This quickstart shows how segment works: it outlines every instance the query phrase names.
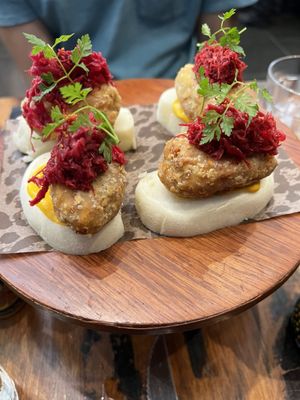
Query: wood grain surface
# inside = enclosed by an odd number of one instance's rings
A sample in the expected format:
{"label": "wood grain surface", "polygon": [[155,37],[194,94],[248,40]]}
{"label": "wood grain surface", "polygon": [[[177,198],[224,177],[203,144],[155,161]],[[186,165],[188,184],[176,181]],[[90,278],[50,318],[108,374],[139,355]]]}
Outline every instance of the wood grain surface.
{"label": "wood grain surface", "polygon": [[[110,334],[82,327],[55,318],[53,313],[27,306],[10,318],[0,321],[0,362],[15,382],[21,400],[101,400],[103,384],[107,394],[115,400],[175,400],[170,394],[170,386],[174,385],[178,400],[298,400],[300,389],[300,352],[292,338],[288,322],[290,314],[299,294],[300,269],[280,289],[257,305],[235,317],[194,331],[163,336],[167,351],[159,354],[159,360],[155,356],[156,352],[154,347],[159,339],[155,336],[141,336],[118,334]],[[170,376],[161,373],[163,368],[168,367]],[[156,398],[150,395],[159,391],[161,395]],[[155,387],[151,386],[151,382],[155,382]]]}
{"label": "wood grain surface", "polygon": [[[300,257],[300,215],[296,214],[256,223],[246,224],[221,230],[204,236],[188,239],[164,238],[126,242],[114,245],[111,249],[99,254],[85,257],[69,256],[57,253],[40,253],[2,256],[0,266],[0,278],[28,301],[81,323],[100,328],[104,330],[143,333],[168,332],[190,328],[221,320],[233,315],[260,301],[281,285],[296,270]],[[159,94],[166,88],[172,86],[172,81],[144,80],[119,81],[117,85],[126,105],[136,103],[145,104],[157,101]],[[288,135],[288,139],[284,147],[293,159],[300,165],[300,150],[299,143],[288,129],[284,128]]]}

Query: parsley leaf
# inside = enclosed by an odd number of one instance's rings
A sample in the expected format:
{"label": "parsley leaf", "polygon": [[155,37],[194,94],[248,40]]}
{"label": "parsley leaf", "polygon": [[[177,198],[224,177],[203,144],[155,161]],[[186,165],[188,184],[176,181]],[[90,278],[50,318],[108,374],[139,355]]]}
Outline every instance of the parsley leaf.
{"label": "parsley leaf", "polygon": [[241,46],[232,44],[231,43],[230,48],[237,53],[242,54],[240,55],[245,56],[245,54],[244,50]]}
{"label": "parsley leaf", "polygon": [[231,134],[234,124],[234,118],[228,116],[224,113],[220,114],[215,110],[210,110],[202,117],[202,122],[205,123],[205,127],[203,131],[200,143],[202,145],[210,142],[215,139],[219,141],[223,132],[228,138]]}
{"label": "parsley leaf", "polygon": [[44,53],[45,58],[50,59],[54,57],[56,57],[56,53],[55,52],[51,47],[52,46],[47,45],[46,46],[43,50],[43,55]]}
{"label": "parsley leaf", "polygon": [[23,34],[28,41],[29,43],[33,45],[32,54],[33,55],[37,54],[45,49],[47,46],[46,42],[32,34],[24,33]]}
{"label": "parsley leaf", "polygon": [[88,34],[84,34],[81,38],[78,39],[77,43],[82,55],[82,57],[85,57],[91,54],[92,50],[92,44],[90,38]]}
{"label": "parsley leaf", "polygon": [[75,105],[76,104],[81,101],[85,100],[88,94],[88,93],[92,91],[92,88],[88,88],[82,89],[82,87],[81,83],[77,82],[76,83],[64,86],[59,89],[66,103]]}
{"label": "parsley leaf", "polygon": [[99,153],[103,155],[104,159],[109,163],[111,163],[112,159],[112,155],[111,146],[105,139],[100,146],[99,149]]}
{"label": "parsley leaf", "polygon": [[199,86],[197,92],[198,90],[198,94],[202,95],[203,97],[207,97],[211,92],[211,85],[209,83],[209,79],[207,78],[200,78],[199,82]]}
{"label": "parsley leaf", "polygon": [[199,76],[197,93],[206,98],[213,98],[216,100],[217,104],[221,104],[225,99],[228,95],[231,89],[232,89],[232,85],[231,85],[224,83],[221,84],[217,83],[210,83],[208,78],[204,76],[204,68],[202,65],[199,69]]}
{"label": "parsley leaf", "polygon": [[206,144],[212,141],[215,137],[219,140],[221,135],[221,131],[219,126],[217,125],[207,125],[204,129],[200,143],[201,145]]}
{"label": "parsley leaf", "polygon": [[77,66],[81,68],[87,73],[89,72],[89,70],[87,66],[82,62],[77,65]]}
{"label": "parsley leaf", "polygon": [[[230,92],[233,86],[226,83],[221,83],[221,85],[215,83],[216,87],[213,88],[212,92],[217,104],[221,104],[229,95]],[[218,93],[217,91],[218,88]]]}
{"label": "parsley leaf", "polygon": [[201,31],[203,35],[208,36],[209,39],[205,43],[196,44],[200,51],[206,43],[212,45],[218,45],[218,41],[221,46],[225,47],[225,46],[238,53],[245,56],[243,48],[239,45],[240,41],[240,35],[247,29],[245,28],[239,31],[237,27],[228,27],[224,26],[225,21],[229,19],[236,13],[236,9],[231,9],[223,14],[222,16],[218,16],[221,21],[220,28],[216,32],[212,33],[211,32],[210,28],[207,24],[203,24]]}
{"label": "parsley leaf", "polygon": [[77,114],[77,117],[75,121],[70,125],[69,130],[73,133],[77,131],[80,127],[87,127],[92,125],[88,115],[84,113],[80,113],[82,114]]}
{"label": "parsley leaf", "polygon": [[265,88],[264,87],[261,91],[261,94],[264,99],[268,102],[272,102],[273,100],[271,95],[267,89]]}
{"label": "parsley leaf", "polygon": [[255,80],[251,82],[250,83],[249,85],[250,89],[251,89],[257,92],[258,90],[258,85],[256,80]]}
{"label": "parsley leaf", "polygon": [[43,41],[43,40],[32,34],[30,34],[23,32],[23,34],[30,44],[34,44],[32,45],[37,46],[43,47],[46,46],[46,42]]}
{"label": "parsley leaf", "polygon": [[202,95],[204,97],[213,97],[219,93],[219,85],[215,83],[211,84],[210,84],[209,80],[210,79],[205,76],[205,70],[203,66],[200,66],[199,71],[199,79],[198,83],[199,85],[198,90],[198,94]]}
{"label": "parsley leaf", "polygon": [[42,72],[41,77],[43,80],[44,81],[49,84],[53,83],[54,82],[54,78],[52,73],[50,72],[46,72],[48,73],[43,73]]}
{"label": "parsley leaf", "polygon": [[71,59],[74,64],[78,64],[81,59],[91,54],[92,50],[92,44],[88,33],[77,40],[77,44],[73,51],[72,50]]}
{"label": "parsley leaf", "polygon": [[52,91],[56,85],[56,82],[55,82],[49,86],[47,86],[43,83],[42,82],[39,86],[40,91],[41,89],[41,93],[38,95],[33,97],[33,100],[36,101],[40,101],[44,96]]}
{"label": "parsley leaf", "polygon": [[233,117],[229,117],[226,115],[224,115],[220,124],[220,128],[221,128],[223,133],[227,136],[229,137],[230,136],[234,126],[234,119]]}
{"label": "parsley leaf", "polygon": [[250,117],[254,117],[257,113],[259,109],[258,105],[257,103],[253,103],[253,99],[250,94],[243,92],[245,93],[242,93],[237,97],[233,99],[233,103],[234,105],[239,111],[247,113]]}
{"label": "parsley leaf", "polygon": [[73,32],[72,34],[66,35],[61,35],[60,37],[56,38],[56,39],[53,45],[53,48],[57,46],[59,43],[66,42],[75,34]]}
{"label": "parsley leaf", "polygon": [[78,64],[81,58],[81,54],[79,49],[80,48],[76,47],[72,50],[71,59],[74,64]]}
{"label": "parsley leaf", "polygon": [[230,10],[222,14],[224,15],[221,17],[219,18],[223,20],[224,20],[224,21],[229,19],[236,13],[236,9],[230,9]]}
{"label": "parsley leaf", "polygon": [[61,121],[64,117],[64,116],[57,105],[51,108],[51,118],[53,122],[57,122]]}
{"label": "parsley leaf", "polygon": [[240,33],[236,27],[233,27],[226,31],[226,34],[225,34],[221,37],[219,41],[220,45],[224,47],[226,46],[233,50],[234,51],[244,56],[245,55],[244,51],[240,45],[239,47],[240,39]]}
{"label": "parsley leaf", "polygon": [[221,116],[216,110],[208,110],[202,118],[202,121],[205,125],[200,143],[201,144],[205,144],[211,142],[215,137],[218,141],[220,139],[221,133],[220,126],[219,128],[218,121],[220,120]]}
{"label": "parsley leaf", "polygon": [[211,36],[211,31],[209,25],[208,27],[208,23],[207,25],[206,23],[202,25],[201,31],[204,36],[212,37]]}
{"label": "parsley leaf", "polygon": [[203,122],[208,125],[209,124],[216,123],[220,117],[221,115],[215,110],[210,110],[206,112],[204,117],[202,119]]}
{"label": "parsley leaf", "polygon": [[42,131],[42,135],[43,137],[47,137],[53,132],[54,132],[58,125],[56,124],[58,123],[50,123],[48,124],[44,127]]}

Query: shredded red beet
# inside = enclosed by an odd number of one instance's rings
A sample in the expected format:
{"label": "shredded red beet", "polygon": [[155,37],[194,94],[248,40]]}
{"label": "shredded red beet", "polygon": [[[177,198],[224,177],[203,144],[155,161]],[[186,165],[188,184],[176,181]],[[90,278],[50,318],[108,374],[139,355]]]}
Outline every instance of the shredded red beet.
{"label": "shredded red beet", "polygon": [[223,47],[219,45],[209,45],[206,43],[202,49],[195,55],[194,62],[194,66],[193,70],[198,77],[199,69],[202,65],[204,68],[204,73],[207,78],[209,78],[210,83],[224,83],[231,84],[234,80],[237,69],[238,71],[237,80],[243,81],[242,73],[247,66],[243,61],[241,61],[238,54],[227,47]]}
{"label": "shredded red beet", "polygon": [[[66,111],[68,106],[63,100],[59,91],[55,89],[44,97],[43,101],[36,102],[32,101],[33,97],[39,95],[40,93],[39,85],[42,83],[42,79],[39,77],[37,77],[32,80],[31,87],[26,92],[26,101],[24,102],[22,107],[23,115],[32,130],[41,131],[44,127],[46,125],[51,122],[50,109],[53,106],[58,106],[62,112]],[[52,105],[49,108],[48,104]]]}
{"label": "shredded red beet", "polygon": [[[281,142],[285,140],[285,134],[281,131],[277,129],[275,120],[271,114],[260,112],[253,118],[248,127],[248,114],[239,111],[230,106],[225,116],[234,117],[234,126],[231,134],[229,137],[222,133],[220,140],[214,139],[210,143],[200,144],[205,125],[201,121],[201,117],[199,117],[193,122],[186,124],[188,128],[187,135],[189,142],[218,161],[223,157],[232,157],[239,161],[244,160],[248,157],[255,154],[262,154],[277,155],[277,149]],[[209,104],[205,111],[214,110],[221,114],[225,111],[226,105],[215,105]]]}
{"label": "shredded red beet", "polygon": [[[110,72],[105,58],[98,52],[92,52],[89,56],[83,57],[81,61],[89,70],[88,74],[80,67],[75,68],[70,77],[73,81],[82,83],[83,87],[97,87],[104,83],[112,83],[112,76]],[[60,77],[64,76],[64,72],[56,59],[47,59],[41,51],[40,53],[31,56],[32,61],[32,65],[29,71],[33,77],[39,77],[44,73],[51,72],[55,80],[59,79]],[[59,49],[57,54],[66,71],[68,73],[74,64],[71,59],[71,51],[63,49]],[[62,86],[66,84],[67,80],[63,82]]]}
{"label": "shredded red beet", "polygon": [[[64,76],[64,72],[56,59],[47,59],[41,52],[31,57],[32,61],[32,65],[29,71],[33,78],[31,86],[26,92],[26,100],[23,106],[23,114],[32,130],[41,131],[46,124],[51,122],[50,111],[51,107],[57,105],[63,113],[69,107],[64,101],[58,89],[70,83],[69,79],[64,79],[49,93],[45,95],[41,101],[33,102],[33,98],[41,93],[39,86],[42,82],[41,74],[51,72],[55,80]],[[88,67],[89,71],[87,74],[81,67],[76,67],[70,76],[73,81],[81,83],[84,88],[89,87],[93,88],[98,87],[105,83],[112,83],[112,76],[110,72],[105,58],[100,53],[94,52],[88,56],[82,58],[82,62]],[[57,54],[66,71],[70,71],[74,64],[71,60],[71,51],[63,49],[59,49]]]}
{"label": "shredded red beet", "polygon": [[[62,184],[73,190],[77,190],[88,191],[92,189],[92,184],[98,175],[106,171],[108,167],[107,163],[103,156],[99,152],[99,147],[105,138],[105,133],[95,127],[91,129],[87,127],[80,127],[77,132],[73,134],[66,133],[66,125],[59,129],[58,134],[58,140],[53,149],[49,160],[43,171],[42,177],[33,176],[29,181],[37,184],[40,188],[36,197],[29,202],[31,206],[36,205],[39,201],[43,199],[48,189],[51,184]],[[125,164],[124,154],[118,146],[112,146],[112,160],[122,165]]]}
{"label": "shredded red beet", "polygon": [[125,156],[124,152],[117,146],[113,146],[112,149],[112,161],[121,164],[119,165],[124,165],[126,163]]}

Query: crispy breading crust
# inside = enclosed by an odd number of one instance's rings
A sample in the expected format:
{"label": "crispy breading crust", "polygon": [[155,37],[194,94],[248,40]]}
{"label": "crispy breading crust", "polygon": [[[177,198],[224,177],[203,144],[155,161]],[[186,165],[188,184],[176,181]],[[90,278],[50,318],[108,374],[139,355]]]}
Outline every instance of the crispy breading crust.
{"label": "crispy breading crust", "polygon": [[[202,96],[198,94],[198,83],[195,74],[193,70],[194,64],[187,64],[180,69],[175,79],[175,86],[177,97],[180,103],[182,108],[189,119],[193,121],[197,116],[201,116],[207,104],[214,104],[216,103],[214,99],[210,99],[204,102],[203,109],[202,106],[204,100]],[[255,100],[256,97],[255,92],[247,88],[247,92],[252,95]],[[239,85],[231,89],[230,93],[232,94],[239,89]]]}
{"label": "crispy breading crust", "polygon": [[[88,94],[87,99],[88,104],[105,113],[109,120],[112,125],[113,125],[119,113],[121,105],[121,98],[116,87],[110,84],[102,84],[100,88],[95,88]],[[80,102],[71,108],[71,111],[74,111],[79,108],[85,105],[84,103]]]}
{"label": "crispy breading crust", "polygon": [[204,98],[197,93],[198,85],[193,68],[193,64],[187,64],[179,70],[175,79],[175,87],[178,99],[186,115],[190,120],[194,120],[198,116],[200,116],[202,108],[203,99]]}
{"label": "crispy breading crust", "polygon": [[51,185],[50,192],[52,198],[54,210],[59,220],[69,226],[78,233],[87,234],[92,234],[97,232],[117,214],[121,206],[124,197],[126,182],[126,173],[124,167],[116,163],[110,163],[107,171],[99,175],[93,184],[93,190],[87,192],[81,191],[76,191],[59,184]]}
{"label": "crispy breading crust", "polygon": [[257,155],[250,157],[246,161],[237,162],[231,159],[227,159],[215,160],[208,155],[189,143],[187,137],[181,136],[169,140],[165,145],[163,161],[159,164],[158,176],[167,189],[180,197],[189,198],[203,198],[211,196],[216,193],[232,190],[250,185],[271,174],[277,164],[275,157],[267,155]]}

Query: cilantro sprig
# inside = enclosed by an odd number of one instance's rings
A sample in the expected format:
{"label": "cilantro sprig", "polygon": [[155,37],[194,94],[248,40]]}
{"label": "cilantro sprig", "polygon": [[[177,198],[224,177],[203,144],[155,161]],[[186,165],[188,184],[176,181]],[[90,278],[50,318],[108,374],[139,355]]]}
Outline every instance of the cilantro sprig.
{"label": "cilantro sprig", "polygon": [[223,83],[211,83],[204,73],[204,67],[200,66],[199,70],[198,93],[205,99],[202,103],[202,109],[200,115],[203,113],[204,104],[213,100],[215,104],[220,105],[226,101],[226,106],[223,112],[220,114],[215,110],[209,110],[201,117],[201,121],[205,124],[200,144],[205,144],[210,142],[214,139],[220,140],[221,134],[222,132],[229,137],[234,126],[234,118],[227,116],[227,112],[231,106],[240,111],[248,114],[248,126],[252,119],[259,112],[259,107],[255,99],[253,92],[257,95],[261,95],[266,101],[271,101],[271,96],[267,90],[259,88],[256,81],[252,81],[247,83],[237,80],[238,70],[236,72],[234,80],[231,84]]}
{"label": "cilantro sprig", "polygon": [[201,31],[203,35],[208,37],[208,40],[202,43],[196,44],[200,50],[206,43],[210,45],[215,45],[213,44],[219,43],[223,47],[227,47],[236,52],[244,56],[245,56],[244,50],[240,45],[240,37],[243,32],[247,29],[246,27],[240,30],[236,27],[228,27],[224,26],[225,22],[231,18],[236,12],[236,9],[232,9],[217,17],[221,20],[220,28],[216,32],[212,33],[210,27],[206,23],[202,25]]}
{"label": "cilantro sprig", "polygon": [[[52,46],[34,35],[25,33],[23,34],[33,46],[32,54],[35,55],[42,52],[46,59],[50,59],[55,58],[62,70],[62,76],[56,80],[51,72],[43,73],[41,77],[43,81],[39,87],[41,93],[33,98],[34,101],[41,101],[44,96],[52,91],[54,88],[59,87],[59,91],[64,101],[71,106],[82,103],[80,107],[68,115],[63,114],[57,105],[52,107],[50,112],[51,122],[44,126],[41,135],[44,141],[63,124],[67,121],[73,121],[68,125],[68,130],[71,134],[76,132],[81,127],[94,127],[105,132],[106,136],[99,148],[99,152],[109,164],[112,160],[112,146],[119,143],[119,139],[105,113],[99,110],[88,103],[87,98],[88,94],[92,91],[92,88],[83,88],[81,83],[72,81],[72,72],[78,67],[82,68],[87,74],[89,70],[81,60],[92,53],[92,46],[90,38],[88,34],[82,36],[77,41],[76,47],[72,50],[70,59],[73,63],[72,67],[68,72],[64,67],[55,50],[56,45],[66,42],[75,34],[63,35],[56,39]],[[94,121],[89,115],[90,113],[94,116]]]}

